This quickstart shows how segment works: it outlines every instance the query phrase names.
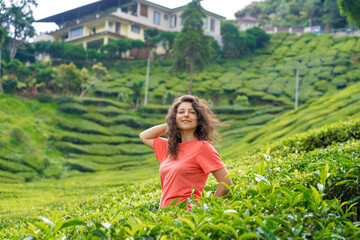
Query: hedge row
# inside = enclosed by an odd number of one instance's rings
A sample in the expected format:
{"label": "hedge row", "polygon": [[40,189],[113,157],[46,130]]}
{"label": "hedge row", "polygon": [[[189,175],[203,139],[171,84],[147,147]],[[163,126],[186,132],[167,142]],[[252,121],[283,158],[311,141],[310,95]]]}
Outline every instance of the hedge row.
{"label": "hedge row", "polygon": [[119,145],[97,144],[83,145],[79,145],[67,142],[59,141],[54,143],[56,147],[65,152],[74,153],[97,155],[109,156],[122,154],[125,155],[140,155],[147,154],[152,152],[152,150],[146,146],[142,144],[133,144]]}

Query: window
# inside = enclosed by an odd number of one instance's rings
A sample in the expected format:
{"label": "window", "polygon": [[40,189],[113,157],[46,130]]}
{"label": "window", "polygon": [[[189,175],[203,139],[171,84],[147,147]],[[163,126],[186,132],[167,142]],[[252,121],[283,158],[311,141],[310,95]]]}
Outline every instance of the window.
{"label": "window", "polygon": [[116,27],[115,32],[119,34],[120,32],[120,23],[116,22]]}
{"label": "window", "polygon": [[159,25],[160,25],[160,12],[154,11],[154,19],[153,20],[154,24]]}
{"label": "window", "polygon": [[171,15],[171,19],[169,20],[171,20],[170,25],[172,27],[176,27],[176,17],[178,16],[174,15]]}
{"label": "window", "polygon": [[146,17],[148,16],[148,6],[143,4],[141,4],[140,7],[140,15]]}
{"label": "window", "polygon": [[108,29],[112,30],[113,26],[113,22],[108,22]]}
{"label": "window", "polygon": [[210,24],[210,29],[213,33],[215,30],[215,19],[211,19]]}
{"label": "window", "polygon": [[180,17],[180,24],[183,25],[185,21],[184,22],[184,18]]}
{"label": "window", "polygon": [[140,27],[136,25],[132,25],[131,27],[131,31],[136,33],[140,33]]}
{"label": "window", "polygon": [[80,36],[84,35],[83,34],[83,28],[82,26],[77,28],[71,29],[70,34],[70,38],[74,38]]}
{"label": "window", "polygon": [[203,17],[203,21],[204,23],[203,28],[206,29],[208,24],[207,21],[207,17],[205,17],[204,19]]}
{"label": "window", "polygon": [[164,14],[164,20],[166,20],[167,21],[169,17],[168,14]]}

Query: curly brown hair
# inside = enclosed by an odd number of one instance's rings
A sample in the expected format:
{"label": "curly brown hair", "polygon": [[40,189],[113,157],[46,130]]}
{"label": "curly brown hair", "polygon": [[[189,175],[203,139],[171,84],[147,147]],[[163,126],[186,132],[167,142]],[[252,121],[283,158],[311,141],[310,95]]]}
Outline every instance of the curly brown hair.
{"label": "curly brown hair", "polygon": [[218,132],[214,127],[221,125],[221,122],[218,120],[206,101],[191,95],[183,95],[183,96],[176,98],[171,106],[169,107],[167,115],[165,119],[167,124],[168,128],[166,133],[168,138],[168,152],[173,160],[177,158],[179,144],[182,140],[181,132],[179,128],[176,123],[176,116],[178,107],[181,103],[186,102],[190,102],[196,113],[198,118],[198,124],[194,134],[197,139],[203,141],[207,141],[222,140]]}

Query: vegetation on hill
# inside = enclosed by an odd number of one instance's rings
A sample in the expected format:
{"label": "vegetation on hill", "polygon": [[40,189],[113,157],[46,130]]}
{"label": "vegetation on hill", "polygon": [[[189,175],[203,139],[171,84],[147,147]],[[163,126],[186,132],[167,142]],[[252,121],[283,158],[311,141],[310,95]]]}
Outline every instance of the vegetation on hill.
{"label": "vegetation on hill", "polygon": [[[189,212],[185,210],[185,206],[169,207],[158,211],[158,200],[160,196],[160,188],[158,180],[150,180],[134,186],[128,185],[114,189],[74,206],[64,205],[64,207],[48,211],[42,210],[23,219],[18,217],[17,229],[11,228],[14,224],[7,221],[1,221],[2,226],[0,234],[8,238],[31,236],[40,239],[49,239],[67,236],[75,239],[88,238],[102,238],[121,239],[129,237],[138,238],[182,238],[211,239],[238,238],[242,239],[257,238],[264,239],[287,238],[313,238],[318,239],[335,238],[358,239],[360,231],[358,224],[357,210],[359,186],[356,182],[359,176],[359,119],[355,119],[323,127],[271,144],[267,150],[260,148],[258,153],[250,155],[234,154],[235,159],[226,162],[234,183],[230,188],[230,194],[223,198],[211,197],[216,187],[216,180],[212,177],[204,191],[204,196],[195,203],[194,199],[188,199],[193,209]],[[18,223],[26,219],[26,226]],[[40,217],[35,219],[37,213]]]}
{"label": "vegetation on hill", "polygon": [[[348,23],[345,17],[340,16],[337,0],[316,0],[308,1],[304,0],[296,1],[274,0],[267,0],[259,2],[254,1],[243,9],[235,13],[235,18],[240,18],[246,16],[251,16],[260,20],[261,26],[269,26],[282,27],[286,26],[291,27],[297,27],[320,26],[326,29],[337,28],[342,28],[347,27]],[[353,2],[349,5],[353,6]]]}

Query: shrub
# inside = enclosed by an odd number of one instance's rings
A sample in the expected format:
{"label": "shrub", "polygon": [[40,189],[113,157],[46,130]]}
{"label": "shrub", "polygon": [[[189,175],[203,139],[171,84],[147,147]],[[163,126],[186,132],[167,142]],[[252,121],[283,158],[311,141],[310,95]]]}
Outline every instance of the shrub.
{"label": "shrub", "polygon": [[39,102],[44,102],[42,103],[50,102],[54,99],[53,98],[51,95],[43,94],[44,93],[40,93],[36,95],[37,98]]}
{"label": "shrub", "polygon": [[3,183],[12,183],[23,182],[25,181],[24,177],[21,176],[16,174],[5,171],[0,170],[0,182]]}
{"label": "shrub", "polygon": [[16,92],[16,90],[18,82],[16,79],[12,78],[6,80],[4,80],[2,84],[3,90],[5,93],[10,94],[15,94]]}
{"label": "shrub", "polygon": [[28,135],[21,129],[17,128],[13,128],[10,133],[10,137],[15,141],[21,143],[23,143],[29,140],[30,139]]}
{"label": "shrub", "polygon": [[344,66],[336,66],[333,71],[335,75],[345,74],[347,72],[347,68]]}
{"label": "shrub", "polygon": [[113,134],[111,135],[119,135],[131,137],[138,137],[138,136],[140,132],[133,129],[132,128],[125,125],[115,125],[117,126],[113,126],[109,127],[109,131]]}
{"label": "shrub", "polygon": [[59,179],[61,176],[63,172],[63,171],[62,167],[56,165],[52,165],[50,166],[43,171],[43,175],[48,178],[54,178]]}
{"label": "shrub", "polygon": [[260,125],[265,123],[269,121],[277,116],[276,114],[263,114],[265,115],[261,115],[254,117],[252,117],[247,120],[246,121],[247,125]]}
{"label": "shrub", "polygon": [[60,118],[56,119],[57,124],[65,129],[76,131],[84,133],[91,133],[107,135],[111,135],[111,133],[108,129],[88,120],[76,119],[72,119],[72,120],[64,118]]}
{"label": "shrub", "polygon": [[18,163],[5,160],[1,159],[0,160],[0,169],[3,170],[8,171],[13,173],[22,172],[33,172],[34,170],[34,169],[25,165]]}
{"label": "shrub", "polygon": [[70,103],[77,103],[81,104],[82,103],[81,99],[77,99],[73,97],[64,96],[60,96],[56,98],[55,97],[55,102],[59,103],[57,104]]}
{"label": "shrub", "polygon": [[87,112],[87,109],[82,105],[77,103],[71,102],[67,103],[62,103],[59,107],[60,110],[64,112],[78,114],[83,114]]}
{"label": "shrub", "polygon": [[289,153],[293,153],[301,151],[309,151],[313,150],[317,148],[322,148],[330,145],[334,142],[345,142],[353,138],[356,139],[360,139],[360,123],[359,119],[355,119],[344,122],[340,122],[328,125],[315,130],[311,130],[305,133],[299,134],[293,137],[288,138],[284,140],[279,141],[278,143],[271,147],[272,150],[281,152],[282,157]]}

